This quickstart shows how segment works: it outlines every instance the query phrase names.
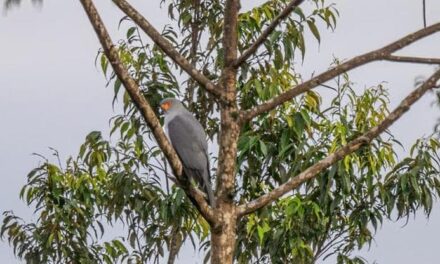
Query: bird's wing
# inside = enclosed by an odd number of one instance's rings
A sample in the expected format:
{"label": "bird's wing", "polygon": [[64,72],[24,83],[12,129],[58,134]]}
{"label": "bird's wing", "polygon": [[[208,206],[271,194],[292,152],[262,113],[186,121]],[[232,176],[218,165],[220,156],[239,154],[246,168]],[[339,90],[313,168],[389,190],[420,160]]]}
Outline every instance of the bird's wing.
{"label": "bird's wing", "polygon": [[208,196],[208,199],[211,206],[215,206],[214,196],[211,185],[209,160],[207,152],[207,146],[206,137],[202,127],[198,121],[191,115],[182,114],[175,117],[167,124],[168,136],[173,146],[182,162],[184,172],[187,177],[196,181]]}
{"label": "bird's wing", "polygon": [[184,166],[191,169],[201,170],[201,171],[205,170],[208,162],[205,148],[206,144],[206,139],[203,130],[201,134],[198,128],[200,125],[194,117],[189,117],[182,115],[177,115],[167,124],[168,131],[168,135],[172,144],[180,158]]}

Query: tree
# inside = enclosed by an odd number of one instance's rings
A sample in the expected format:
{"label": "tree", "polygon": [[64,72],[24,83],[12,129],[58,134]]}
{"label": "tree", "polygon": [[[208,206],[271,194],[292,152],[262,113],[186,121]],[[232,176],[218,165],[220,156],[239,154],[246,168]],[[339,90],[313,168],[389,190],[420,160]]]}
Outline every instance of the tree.
{"label": "tree", "polygon": [[[271,1],[239,15],[239,1],[167,1],[169,13],[178,29],[168,26],[160,33],[125,0],[113,0],[134,25],[128,29],[126,40],[113,44],[91,0],[81,0],[104,50],[99,59],[103,70],[115,90],[115,99],[123,98],[124,112],[112,119],[112,132],[117,139],[113,145],[98,132],[89,133],[77,157],[67,160],[65,166],[52,164],[49,160],[31,172],[21,194],[28,204],[34,204],[40,219],[34,223],[24,223],[12,213],[6,211],[1,236],[6,236],[13,245],[17,255],[31,263],[62,262],[70,263],[121,262],[129,260],[139,263],[155,261],[164,256],[165,247],[170,253],[171,264],[183,241],[188,239],[202,246],[213,263],[250,262],[311,263],[330,254],[337,254],[339,263],[362,263],[363,259],[350,256],[354,248],[364,246],[371,241],[374,231],[384,218],[408,217],[421,207],[429,215],[434,197],[439,193],[439,143],[434,137],[417,140],[408,158],[398,161],[395,152],[397,140],[387,132],[388,127],[405,113],[424,93],[435,88],[440,75],[439,70],[424,81],[393,111],[389,111],[386,86],[378,85],[361,92],[357,91],[348,78],[347,71],[377,60],[439,64],[439,59],[395,56],[394,52],[440,30],[440,23],[429,26],[384,47],[344,62],[334,61],[331,69],[304,81],[296,70],[294,62],[303,60],[306,47],[304,33],[308,29],[319,42],[320,38],[317,24],[322,23],[331,29],[336,26],[337,10],[322,1],[308,1],[313,8],[308,14],[299,7],[302,1]],[[182,178],[180,161],[164,135],[155,109],[161,98],[175,95],[183,97],[205,127],[212,140],[219,138],[216,177],[218,207],[210,209],[200,191]],[[106,225],[121,222],[127,226],[127,235],[110,241],[100,240]],[[142,38],[141,30],[154,41],[146,44]],[[181,82],[182,77],[179,68],[191,77]],[[174,180],[178,184],[170,189],[168,179]],[[194,207],[185,196],[191,196],[195,202]],[[168,162],[175,178],[168,171]]]}

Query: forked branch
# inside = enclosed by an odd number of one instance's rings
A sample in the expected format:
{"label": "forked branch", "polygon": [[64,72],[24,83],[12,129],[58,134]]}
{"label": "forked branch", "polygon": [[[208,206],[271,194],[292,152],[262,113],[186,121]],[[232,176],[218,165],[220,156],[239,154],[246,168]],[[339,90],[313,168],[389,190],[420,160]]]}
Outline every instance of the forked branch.
{"label": "forked branch", "polygon": [[421,85],[407,96],[399,105],[396,109],[389,114],[380,124],[372,128],[363,134],[320,161],[306,169],[301,173],[282,185],[281,185],[270,192],[246,204],[240,205],[238,208],[238,217],[251,213],[260,208],[274,201],[290,191],[296,188],[302,183],[315,177],[320,173],[348,155],[352,153],[370,142],[387,129],[406,112],[407,112],[414,103],[424,95],[427,91],[436,87],[437,83],[440,78],[440,70],[438,70],[428,79]]}
{"label": "forked branch", "polygon": [[[138,109],[148,126],[151,130],[159,146],[164,153],[171,166],[174,173],[178,178],[182,176],[182,165],[174,149],[169,142],[154,111],[147,100],[141,93],[141,91],[138,85],[130,75],[127,69],[121,61],[118,54],[118,49],[113,43],[103,22],[96,8],[91,0],[80,0],[94,29],[103,48],[105,54],[112,66],[115,73],[124,86],[127,92]],[[212,211],[205,200],[203,192],[195,188],[190,185],[188,189],[190,196],[194,198],[197,202],[196,206],[208,222],[215,223]]]}
{"label": "forked branch", "polygon": [[252,45],[252,46],[247,49],[243,53],[236,61],[234,65],[237,68],[246,61],[249,57],[253,55],[264,42],[268,37],[281,22],[288,16],[289,16],[292,11],[304,1],[305,0],[292,0],[281,12],[269,25],[262,33]]}
{"label": "forked branch", "polygon": [[[285,102],[334,78],[345,72],[374,61],[383,60],[397,60],[397,56],[391,56],[391,54],[423,38],[440,31],[440,23],[437,23],[408,35],[382,48],[353,58],[320,74],[313,78],[300,84],[277,96],[251,109],[243,111],[240,114],[242,121],[249,120],[259,115],[269,111],[284,103]],[[405,57],[407,62],[414,62],[421,63],[421,61],[426,61],[429,59],[413,59],[409,60],[410,57]],[[430,59],[434,61],[438,59]]]}
{"label": "forked branch", "polygon": [[209,79],[205,75],[199,71],[182,55],[173,47],[171,43],[160,34],[149,21],[126,1],[124,0],[112,0],[118,6],[120,10],[133,20],[151,39],[157,46],[161,48],[163,52],[167,55],[189,75],[195,80],[210,93],[214,95],[220,99],[224,99],[222,91]]}

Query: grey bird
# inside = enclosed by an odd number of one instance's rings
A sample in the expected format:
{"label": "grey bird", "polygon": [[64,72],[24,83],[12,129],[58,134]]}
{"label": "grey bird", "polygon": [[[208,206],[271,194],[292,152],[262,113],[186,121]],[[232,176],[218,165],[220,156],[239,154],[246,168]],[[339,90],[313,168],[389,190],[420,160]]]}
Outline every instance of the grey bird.
{"label": "grey bird", "polygon": [[197,183],[200,188],[207,194],[208,201],[211,206],[215,208],[215,201],[211,184],[210,170],[207,139],[205,132],[202,126],[198,121],[184,106],[180,101],[174,98],[167,98],[160,101],[160,106],[164,113],[164,125],[171,143],[178,155],[182,163],[184,176]]}

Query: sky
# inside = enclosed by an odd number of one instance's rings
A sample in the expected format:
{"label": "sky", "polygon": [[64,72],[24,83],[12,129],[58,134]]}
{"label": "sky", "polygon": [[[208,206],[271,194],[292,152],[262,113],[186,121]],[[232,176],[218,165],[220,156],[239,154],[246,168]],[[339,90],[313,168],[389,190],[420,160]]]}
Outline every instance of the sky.
{"label": "sky", "polygon": [[[21,7],[0,16],[0,201],[0,211],[11,210],[27,219],[33,219],[32,212],[17,195],[26,181],[26,174],[40,163],[40,159],[31,153],[36,153],[51,156],[50,148],[58,149],[62,158],[78,153],[79,146],[89,132],[94,130],[109,131],[108,119],[115,115],[111,105],[112,88],[105,88],[105,79],[94,63],[99,44],[79,1],[65,1],[47,0],[42,7],[37,8],[25,2]],[[374,0],[366,1],[334,0],[341,15],[335,32],[323,32],[321,45],[317,45],[309,35],[305,63],[301,66],[304,78],[328,68],[334,56],[344,59],[378,48],[423,26],[421,1],[407,0]],[[386,222],[377,233],[371,248],[359,253],[372,263],[392,263],[407,264],[412,263],[433,264],[438,263],[438,235],[440,231],[440,208],[437,202],[429,221],[421,212],[404,227],[404,222]],[[390,90],[393,107],[414,87],[416,76],[428,76],[433,70],[433,66],[381,62],[368,65],[349,73],[359,90],[383,82]],[[435,97],[431,94],[423,98],[400,120],[390,129],[407,147],[418,138],[431,133],[435,122],[440,116],[438,109],[432,106]],[[114,39],[124,36],[124,30],[118,31],[117,24],[122,15],[109,1],[95,1]],[[404,50],[398,54],[440,57],[440,36],[436,35]],[[166,13],[158,10],[158,2],[137,0],[131,2],[155,25],[160,28],[166,23]],[[427,11],[428,25],[440,21],[440,1],[427,0]],[[14,258],[11,248],[4,242],[0,242],[0,263],[24,263]],[[179,263],[194,262],[194,253],[189,251],[179,257]],[[243,9],[247,8],[261,1],[242,1]],[[401,156],[408,152],[408,147],[401,151]],[[330,258],[325,263],[334,263]]]}

